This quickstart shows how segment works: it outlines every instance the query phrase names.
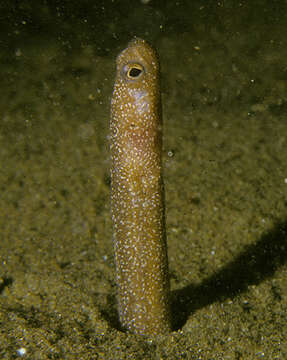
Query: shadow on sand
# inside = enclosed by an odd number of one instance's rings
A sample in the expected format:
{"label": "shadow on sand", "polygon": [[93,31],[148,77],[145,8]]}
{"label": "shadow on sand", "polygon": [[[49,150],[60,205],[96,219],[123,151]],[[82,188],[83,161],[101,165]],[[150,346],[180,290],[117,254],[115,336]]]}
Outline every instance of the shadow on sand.
{"label": "shadow on sand", "polygon": [[259,284],[265,279],[272,276],[277,269],[282,265],[287,262],[287,221],[283,221],[276,224],[269,232],[264,234],[256,243],[246,247],[234,260],[227,264],[212,276],[202,282],[198,287],[191,284],[181,289],[172,292],[172,301],[173,329],[178,330],[185,324],[190,314],[198,309],[218,301],[223,301],[227,298],[231,298],[242,292],[246,291],[248,286]]}

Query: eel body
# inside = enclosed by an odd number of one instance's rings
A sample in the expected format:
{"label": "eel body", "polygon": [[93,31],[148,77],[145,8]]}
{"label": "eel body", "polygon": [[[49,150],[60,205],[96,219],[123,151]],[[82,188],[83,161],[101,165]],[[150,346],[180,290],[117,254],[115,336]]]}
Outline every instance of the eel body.
{"label": "eel body", "polygon": [[165,229],[164,194],[161,165],[162,141],[162,129],[161,106],[159,79],[159,65],[158,58],[154,50],[143,40],[136,38],[118,55],[115,81],[111,104],[110,139],[111,161],[111,207],[113,227],[113,236],[117,279],[119,316],[122,327],[134,333],[150,336],[167,333],[171,330],[170,319],[168,264]]}

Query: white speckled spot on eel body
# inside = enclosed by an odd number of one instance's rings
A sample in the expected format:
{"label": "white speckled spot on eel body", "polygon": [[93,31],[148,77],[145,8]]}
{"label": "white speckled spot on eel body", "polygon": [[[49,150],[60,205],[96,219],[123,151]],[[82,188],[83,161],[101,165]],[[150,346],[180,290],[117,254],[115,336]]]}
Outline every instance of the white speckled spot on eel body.
{"label": "white speckled spot on eel body", "polygon": [[150,336],[154,336],[171,331],[170,318],[168,266],[165,232],[164,203],[163,185],[161,172],[162,132],[161,107],[159,81],[159,65],[157,56],[154,50],[143,40],[136,38],[129,43],[127,48],[120,53],[117,59],[116,79],[111,104],[110,140],[111,158],[111,203],[116,271],[118,291],[118,303],[120,319],[123,328],[135,333]]}

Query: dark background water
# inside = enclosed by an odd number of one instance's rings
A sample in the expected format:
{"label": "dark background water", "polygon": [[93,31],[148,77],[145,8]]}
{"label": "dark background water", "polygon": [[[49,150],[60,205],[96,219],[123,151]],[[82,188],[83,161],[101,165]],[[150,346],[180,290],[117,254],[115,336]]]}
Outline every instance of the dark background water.
{"label": "dark background water", "polygon": [[[287,357],[286,333],[287,269],[286,221],[287,217],[287,128],[287,46],[286,41],[287,19],[287,1],[150,1],[147,5],[140,1],[1,1],[0,6],[0,274],[0,359],[16,358],[23,347],[30,359],[161,359],[254,359],[259,358],[282,359]],[[115,72],[115,57],[133,36],[145,38],[157,48],[161,59],[163,116],[164,120],[163,159],[166,194],[167,228],[174,325],[174,332],[154,344],[118,330],[115,295],[115,280],[109,200],[109,156],[108,147],[109,105]]]}

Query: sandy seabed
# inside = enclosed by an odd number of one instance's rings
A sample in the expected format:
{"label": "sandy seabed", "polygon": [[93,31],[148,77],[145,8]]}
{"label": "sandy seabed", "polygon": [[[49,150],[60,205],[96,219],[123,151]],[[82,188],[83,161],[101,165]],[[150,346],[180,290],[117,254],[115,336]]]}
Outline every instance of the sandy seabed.
{"label": "sandy seabed", "polygon": [[[0,359],[59,359],[287,359],[287,105],[286,30],[280,21],[264,21],[253,15],[252,21],[243,22],[244,11],[258,11],[253,7],[231,11],[216,9],[219,22],[207,21],[210,9],[200,8],[199,1],[196,10],[200,14],[206,13],[206,20],[197,21],[186,31],[176,31],[176,24],[160,34],[147,31],[146,36],[157,48],[161,59],[164,126],[164,174],[166,193],[167,231],[172,296],[173,332],[154,341],[119,331],[116,311],[116,296],[109,197],[109,162],[108,139],[109,105],[115,71],[115,56],[127,43],[120,36],[100,54],[92,43],[70,48],[63,41],[43,40],[37,32],[26,41],[13,40],[1,55],[0,150]],[[284,16],[267,7],[270,18]],[[144,32],[139,30],[136,35],[145,36]],[[140,12],[144,5],[138,5]]]}

